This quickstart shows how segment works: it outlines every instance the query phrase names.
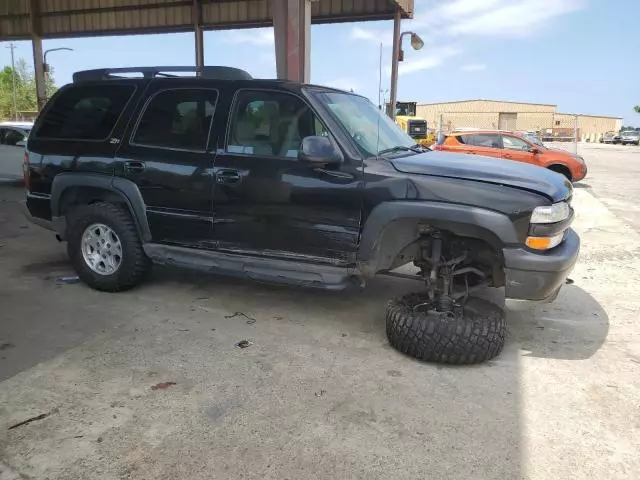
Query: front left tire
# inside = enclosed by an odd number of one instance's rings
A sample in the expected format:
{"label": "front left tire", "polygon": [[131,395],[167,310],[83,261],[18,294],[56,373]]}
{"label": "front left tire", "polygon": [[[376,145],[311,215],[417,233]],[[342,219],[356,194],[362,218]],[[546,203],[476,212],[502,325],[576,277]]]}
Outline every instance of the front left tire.
{"label": "front left tire", "polygon": [[440,312],[430,307],[431,301],[426,292],[409,294],[388,303],[386,314],[386,328],[388,340],[392,346],[403,353],[424,361],[459,365],[480,363],[496,357],[504,347],[506,335],[506,321],[503,309],[486,300],[474,297],[469,298],[460,311]]}
{"label": "front left tire", "polygon": [[83,205],[76,208],[68,215],[68,239],[67,249],[70,260],[81,280],[93,289],[108,292],[116,292],[131,289],[141,282],[149,270],[151,265],[143,250],[137,229],[128,211],[118,205],[105,202],[99,202],[88,205]]}

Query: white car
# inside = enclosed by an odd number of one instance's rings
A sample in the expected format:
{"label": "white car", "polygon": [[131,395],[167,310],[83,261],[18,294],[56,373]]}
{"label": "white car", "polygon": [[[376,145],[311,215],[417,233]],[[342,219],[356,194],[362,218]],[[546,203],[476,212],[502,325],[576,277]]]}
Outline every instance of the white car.
{"label": "white car", "polygon": [[33,122],[0,122],[0,144],[14,146],[22,146],[24,145],[33,126]]}
{"label": "white car", "polygon": [[625,132],[621,132],[621,141],[622,145],[626,145],[630,144],[639,145],[640,143],[640,132],[636,131],[623,131]]}

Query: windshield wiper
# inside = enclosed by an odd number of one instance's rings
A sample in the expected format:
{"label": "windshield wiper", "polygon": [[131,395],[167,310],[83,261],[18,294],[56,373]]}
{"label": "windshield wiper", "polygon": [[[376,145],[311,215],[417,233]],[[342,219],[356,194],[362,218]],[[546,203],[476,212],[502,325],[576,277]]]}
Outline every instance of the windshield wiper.
{"label": "windshield wiper", "polygon": [[393,147],[381,150],[378,153],[378,155],[382,155],[390,153],[403,152],[408,152],[408,151],[416,153],[422,153],[422,150],[420,150],[414,147],[399,146],[395,146]]}

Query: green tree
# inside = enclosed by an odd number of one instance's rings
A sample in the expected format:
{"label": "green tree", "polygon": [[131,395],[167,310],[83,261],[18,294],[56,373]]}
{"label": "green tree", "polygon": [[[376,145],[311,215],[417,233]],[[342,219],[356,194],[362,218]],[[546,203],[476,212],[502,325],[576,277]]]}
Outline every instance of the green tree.
{"label": "green tree", "polygon": [[634,109],[636,113],[640,113],[640,105],[636,105],[634,108]]}
{"label": "green tree", "polygon": [[[16,104],[18,112],[30,112],[37,111],[37,99],[34,73],[29,67],[24,59],[18,59],[15,63],[15,73],[11,66],[6,66],[0,70],[0,119],[4,119],[13,118],[14,114],[13,84],[15,75]],[[46,82],[46,91],[48,99],[55,92],[57,88],[54,83],[52,72],[47,75]]]}

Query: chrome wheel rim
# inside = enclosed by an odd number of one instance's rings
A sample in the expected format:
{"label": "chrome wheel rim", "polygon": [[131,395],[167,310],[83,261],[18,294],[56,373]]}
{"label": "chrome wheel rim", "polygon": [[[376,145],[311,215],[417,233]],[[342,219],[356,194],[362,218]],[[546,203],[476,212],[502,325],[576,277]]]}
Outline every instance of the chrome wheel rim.
{"label": "chrome wheel rim", "polygon": [[110,275],[116,272],[120,266],[122,261],[122,246],[119,238],[113,229],[103,224],[97,223],[87,227],[83,233],[81,243],[83,259],[92,271],[101,275]]}

